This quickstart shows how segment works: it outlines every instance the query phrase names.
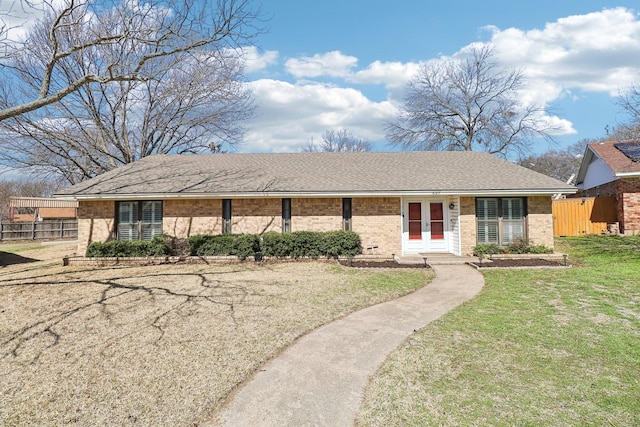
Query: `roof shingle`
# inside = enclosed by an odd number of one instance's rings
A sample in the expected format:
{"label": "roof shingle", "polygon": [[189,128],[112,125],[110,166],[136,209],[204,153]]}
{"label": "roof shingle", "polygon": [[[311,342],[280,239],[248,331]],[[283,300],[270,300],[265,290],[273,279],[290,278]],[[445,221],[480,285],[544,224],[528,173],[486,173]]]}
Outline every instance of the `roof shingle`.
{"label": "roof shingle", "polygon": [[575,188],[549,177],[485,153],[475,152],[400,152],[394,153],[364,152],[360,153],[306,153],[250,154],[172,155],[157,155],[148,157],[60,191],[58,195],[93,198],[151,197],[158,194],[164,197],[197,196],[228,196],[304,194],[327,195],[388,194],[477,194],[498,192],[531,194],[574,193]]}

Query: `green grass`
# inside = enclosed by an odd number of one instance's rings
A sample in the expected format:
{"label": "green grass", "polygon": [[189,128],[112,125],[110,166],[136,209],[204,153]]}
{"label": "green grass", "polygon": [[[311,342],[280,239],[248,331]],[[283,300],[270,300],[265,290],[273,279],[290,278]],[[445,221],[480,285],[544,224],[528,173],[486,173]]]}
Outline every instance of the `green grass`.
{"label": "green grass", "polygon": [[357,425],[421,425],[571,426],[590,425],[621,426],[640,425],[640,237],[589,236],[581,238],[567,238],[559,241],[557,249],[568,252],[571,261],[580,267],[560,270],[501,270],[484,272],[486,287],[478,297],[420,331],[392,356],[372,382]]}

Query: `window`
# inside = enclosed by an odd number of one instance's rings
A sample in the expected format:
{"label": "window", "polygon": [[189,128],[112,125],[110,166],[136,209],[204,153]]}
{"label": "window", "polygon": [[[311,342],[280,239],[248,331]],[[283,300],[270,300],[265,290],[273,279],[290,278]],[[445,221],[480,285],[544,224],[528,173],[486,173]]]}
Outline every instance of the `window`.
{"label": "window", "polygon": [[129,202],[118,202],[117,231],[117,240],[151,240],[156,236],[162,234],[162,201],[133,201]]}
{"label": "window", "polygon": [[351,223],[352,221],[352,198],[342,198],[342,207],[343,229],[345,231],[351,231],[352,227]]}
{"label": "window", "polygon": [[501,245],[505,245],[516,239],[525,238],[525,223],[526,213],[525,200],[522,198],[476,198],[476,205],[477,229],[477,242],[480,244],[484,243]]}
{"label": "window", "polygon": [[222,234],[230,234],[232,231],[231,223],[232,211],[232,203],[231,199],[222,199]]}
{"label": "window", "polygon": [[291,232],[291,198],[282,198],[282,232]]}

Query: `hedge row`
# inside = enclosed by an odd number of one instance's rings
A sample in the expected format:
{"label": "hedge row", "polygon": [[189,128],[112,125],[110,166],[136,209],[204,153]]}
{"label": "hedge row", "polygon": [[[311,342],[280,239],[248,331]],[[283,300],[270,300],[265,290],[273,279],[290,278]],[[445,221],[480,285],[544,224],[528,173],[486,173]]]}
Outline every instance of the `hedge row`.
{"label": "hedge row", "polygon": [[[259,252],[264,256],[300,258],[304,257],[315,258],[324,257],[353,256],[362,253],[361,240],[357,233],[350,231],[339,231],[321,232],[299,231],[290,233],[267,232],[261,235],[249,234],[195,235],[188,238],[189,253],[193,256],[222,256],[235,255],[242,259],[253,256]],[[105,243],[95,242],[90,245],[86,253],[86,257],[119,257],[160,256],[173,255],[170,243],[176,239],[169,236],[157,236],[151,241],[110,241]]]}
{"label": "hedge row", "polygon": [[548,254],[553,253],[553,249],[545,246],[546,245],[534,245],[527,239],[516,239],[505,246],[499,246],[495,244],[480,244],[474,247],[473,252],[473,256],[483,256],[497,254]]}
{"label": "hedge row", "polygon": [[89,245],[86,254],[87,257],[134,257],[157,256],[164,256],[172,254],[170,248],[162,236],[158,236],[150,241],[122,241],[116,240],[105,242],[94,242]]}

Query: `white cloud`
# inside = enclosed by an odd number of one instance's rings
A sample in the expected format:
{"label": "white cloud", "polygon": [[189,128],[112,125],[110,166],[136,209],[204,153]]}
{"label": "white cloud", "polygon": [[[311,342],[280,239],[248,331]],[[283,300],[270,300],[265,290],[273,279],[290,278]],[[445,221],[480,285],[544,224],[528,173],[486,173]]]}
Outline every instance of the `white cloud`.
{"label": "white cloud", "polygon": [[357,58],[344,54],[339,51],[334,51],[322,54],[317,54],[311,57],[306,56],[299,59],[292,58],[285,62],[285,66],[288,72],[297,78],[315,78],[323,76],[338,77],[346,77],[350,75],[353,68],[357,66]]}
{"label": "white cloud", "polygon": [[270,66],[276,64],[278,61],[279,53],[276,51],[270,51],[260,52],[257,47],[253,46],[242,48],[242,55],[246,62],[246,72],[251,73],[266,69]]}
{"label": "white cloud", "polygon": [[[620,7],[582,15],[569,16],[547,24],[544,28],[525,31],[513,28],[502,30],[492,27],[488,29],[492,32],[491,43],[497,48],[499,60],[507,66],[522,68],[536,85],[540,82],[552,82],[570,91],[577,89],[593,92],[607,92],[613,96],[638,80],[640,65],[640,21],[635,13],[628,9]],[[552,93],[548,100],[554,99]]]}
{"label": "white cloud", "polygon": [[318,139],[326,129],[347,129],[357,136],[373,141],[383,138],[384,134],[383,125],[385,120],[394,116],[396,110],[388,101],[377,103],[365,97],[360,91],[350,88],[340,88],[318,83],[294,84],[276,80],[263,79],[251,83],[259,108],[258,116],[248,124],[249,130],[242,151],[270,151],[283,152],[300,150],[311,138]]}
{"label": "white cloud", "polygon": [[362,84],[383,84],[389,88],[396,88],[403,87],[418,70],[421,64],[417,63],[386,62],[374,61],[366,69],[358,71],[349,78],[349,81]]}

